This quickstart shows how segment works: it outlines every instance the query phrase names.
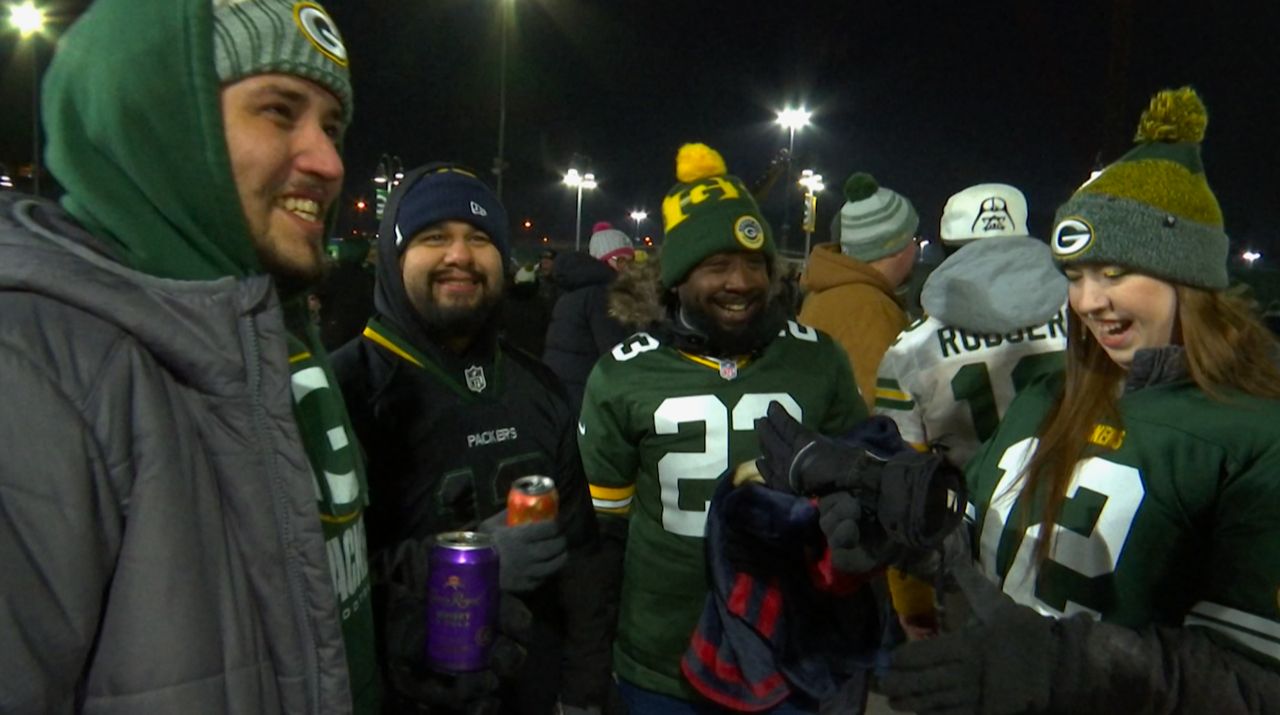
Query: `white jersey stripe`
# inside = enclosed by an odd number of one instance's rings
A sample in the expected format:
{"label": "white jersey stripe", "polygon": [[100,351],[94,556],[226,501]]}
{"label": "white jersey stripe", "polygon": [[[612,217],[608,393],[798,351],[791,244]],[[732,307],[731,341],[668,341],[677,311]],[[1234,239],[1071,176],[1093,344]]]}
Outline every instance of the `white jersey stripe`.
{"label": "white jersey stripe", "polygon": [[1200,602],[1193,607],[1190,614],[1185,618],[1185,624],[1212,628],[1257,651],[1280,661],[1280,623],[1249,613],[1210,602]]}
{"label": "white jersey stripe", "polygon": [[596,498],[592,499],[594,507],[599,510],[610,509],[623,509],[630,506],[634,497],[627,497],[627,498],[616,500],[611,500]]}

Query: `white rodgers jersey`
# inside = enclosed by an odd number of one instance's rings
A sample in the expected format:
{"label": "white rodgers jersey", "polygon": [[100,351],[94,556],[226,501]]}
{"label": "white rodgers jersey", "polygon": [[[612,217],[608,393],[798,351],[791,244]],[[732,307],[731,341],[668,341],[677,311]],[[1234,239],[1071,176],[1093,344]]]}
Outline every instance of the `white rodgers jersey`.
{"label": "white rodgers jersey", "polygon": [[892,417],[904,439],[920,449],[937,446],[956,467],[962,467],[992,434],[1017,392],[1043,374],[1063,370],[1066,341],[1065,305],[1046,323],[999,334],[977,334],[946,325],[931,316],[917,321],[903,331],[881,360],[877,376],[875,413]]}

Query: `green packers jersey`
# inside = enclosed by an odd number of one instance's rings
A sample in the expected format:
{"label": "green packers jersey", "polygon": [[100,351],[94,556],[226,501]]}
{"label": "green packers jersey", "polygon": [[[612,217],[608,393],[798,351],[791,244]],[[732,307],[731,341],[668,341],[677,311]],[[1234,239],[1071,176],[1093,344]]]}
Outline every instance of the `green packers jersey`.
{"label": "green packers jersey", "polygon": [[1049,558],[1037,568],[1032,553],[1042,525],[1024,518],[1016,499],[1022,486],[1018,477],[1037,445],[1035,433],[1063,380],[1056,375],[1033,385],[1017,397],[995,436],[968,466],[968,481],[977,511],[976,549],[982,568],[1016,601],[1055,617],[1083,612],[1131,628],[1151,624],[1211,628],[1246,649],[1280,663],[1280,435],[1280,401],[1238,396],[1214,401],[1186,380],[1128,392],[1118,402],[1123,424],[1098,424],[1092,429],[1089,451],[1072,476]]}
{"label": "green packers jersey", "polygon": [[679,351],[640,332],[602,356],[588,379],[579,429],[582,458],[598,514],[630,515],[614,666],[621,677],[641,687],[688,699],[695,696],[681,675],[680,660],[701,612],[709,586],[705,574],[703,537],[709,503],[718,482],[739,464],[760,456],[753,423],[776,401],[812,430],[833,434],[848,430],[867,416],[842,349],[824,334],[791,321],[757,358],[749,362],[721,362]]}
{"label": "green packers jersey", "polygon": [[295,418],[316,478],[316,493],[347,657],[355,713],[377,713],[380,708],[380,694],[375,650],[370,579],[363,517],[368,494],[363,461],[335,379],[323,358],[317,358],[300,339],[290,338],[291,383]]}
{"label": "green packers jersey", "polygon": [[882,358],[877,374],[875,412],[894,419],[904,440],[916,445],[940,449],[952,465],[963,467],[983,442],[991,437],[1017,391],[1047,372],[1062,371],[1066,341],[1065,306],[1048,322],[1001,334],[977,334],[946,325],[933,316],[916,321],[903,332]]}

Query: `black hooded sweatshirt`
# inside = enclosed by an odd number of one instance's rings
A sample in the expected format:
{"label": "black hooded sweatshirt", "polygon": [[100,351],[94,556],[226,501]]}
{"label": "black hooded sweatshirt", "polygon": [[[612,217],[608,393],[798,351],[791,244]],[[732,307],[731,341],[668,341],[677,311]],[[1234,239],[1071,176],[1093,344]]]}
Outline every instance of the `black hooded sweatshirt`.
{"label": "black hooded sweatshirt", "polygon": [[[400,199],[422,175],[421,169],[409,174],[390,199],[380,229],[374,315],[361,335],[332,354],[334,368],[368,461],[370,504],[367,521],[369,548],[376,562],[378,554],[407,540],[421,540],[444,531],[475,528],[480,521],[502,510],[512,481],[521,476],[539,474],[554,478],[561,498],[559,520],[570,547],[570,562],[556,578],[530,594],[518,594],[535,614],[528,654],[520,677],[503,691],[503,713],[547,713],[558,699],[569,705],[599,704],[609,680],[608,642],[595,588],[584,564],[598,547],[597,527],[576,444],[576,417],[555,377],[541,363],[497,338],[496,310],[464,353],[456,354],[437,341],[409,303],[403,284],[394,223]],[[380,630],[385,628],[384,614],[378,614]]]}

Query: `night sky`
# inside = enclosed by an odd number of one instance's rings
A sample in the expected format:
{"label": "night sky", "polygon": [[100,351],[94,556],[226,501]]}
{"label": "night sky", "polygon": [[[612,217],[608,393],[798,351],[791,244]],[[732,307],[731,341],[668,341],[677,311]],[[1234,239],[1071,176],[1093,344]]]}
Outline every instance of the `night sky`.
{"label": "night sky", "polygon": [[[1236,244],[1279,252],[1279,198],[1280,53],[1274,33],[1280,25],[1280,3],[1113,0],[972,2],[586,2],[579,0],[332,0],[325,3],[344,32],[351,57],[357,105],[355,122],[347,134],[345,202],[372,197],[374,168],[381,153],[398,155],[407,168],[432,160],[456,160],[487,173],[497,150],[500,2],[515,2],[509,38],[505,196],[513,221],[532,219],[532,233],[515,226],[517,252],[528,255],[541,235],[572,243],[575,195],[559,181],[570,164],[595,172],[602,186],[584,197],[584,224],[606,219],[631,233],[631,209],[650,211],[642,232],[657,236],[660,199],[674,181],[674,156],[681,142],[704,141],[722,151],[732,172],[752,184],[788,139],[773,117],[785,104],[803,104],[815,112],[812,125],[796,135],[794,170],[812,168],[824,175],[829,189],[819,197],[818,241],[842,200],[838,190],[851,171],[866,171],[916,204],[924,234],[934,234],[945,197],[969,184],[1002,180],[1024,189],[1032,208],[1032,233],[1047,234],[1053,208],[1087,177],[1098,156],[1107,163],[1127,150],[1141,110],[1153,91],[1189,83],[1199,90],[1210,111],[1204,162]],[[0,160],[12,165],[30,160],[29,55],[9,32],[1,40]],[[780,181],[764,205],[777,230],[784,205]],[[793,249],[800,246],[798,193],[792,193]],[[54,11],[70,18],[84,2],[65,2]],[[343,230],[360,218],[347,210]]]}

